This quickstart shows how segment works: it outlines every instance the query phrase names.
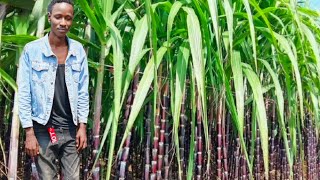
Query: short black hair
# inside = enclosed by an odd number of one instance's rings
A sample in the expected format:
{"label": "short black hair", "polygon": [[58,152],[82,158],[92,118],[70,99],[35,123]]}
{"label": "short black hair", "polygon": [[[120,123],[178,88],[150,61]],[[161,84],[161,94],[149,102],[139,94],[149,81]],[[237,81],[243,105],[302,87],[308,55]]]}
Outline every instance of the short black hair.
{"label": "short black hair", "polygon": [[72,0],[52,0],[48,6],[47,10],[49,14],[50,12],[51,14],[53,6],[57,3],[67,3],[73,6],[71,7],[74,7],[74,4]]}

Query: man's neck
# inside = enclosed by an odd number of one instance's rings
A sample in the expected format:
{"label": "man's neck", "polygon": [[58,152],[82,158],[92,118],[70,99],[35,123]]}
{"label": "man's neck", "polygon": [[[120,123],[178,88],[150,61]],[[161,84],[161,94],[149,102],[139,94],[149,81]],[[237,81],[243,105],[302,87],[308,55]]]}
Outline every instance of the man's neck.
{"label": "man's neck", "polygon": [[67,41],[66,37],[62,37],[62,38],[56,36],[52,33],[50,33],[49,36],[49,41],[51,48],[56,48],[63,47],[67,46]]}

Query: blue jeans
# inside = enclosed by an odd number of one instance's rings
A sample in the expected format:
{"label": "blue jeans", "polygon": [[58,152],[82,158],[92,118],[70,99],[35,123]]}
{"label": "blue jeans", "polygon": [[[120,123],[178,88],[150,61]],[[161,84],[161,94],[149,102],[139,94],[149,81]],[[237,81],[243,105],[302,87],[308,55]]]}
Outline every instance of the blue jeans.
{"label": "blue jeans", "polygon": [[47,180],[58,179],[58,169],[56,163],[56,159],[58,159],[61,166],[62,176],[64,180],[78,180],[80,171],[80,161],[79,154],[76,147],[76,129],[69,129],[55,128],[55,132],[58,139],[58,142],[54,144],[51,143],[49,134],[46,126],[38,125],[34,126],[35,135],[37,139],[40,146],[39,154],[35,161],[36,165],[39,175],[40,179]]}

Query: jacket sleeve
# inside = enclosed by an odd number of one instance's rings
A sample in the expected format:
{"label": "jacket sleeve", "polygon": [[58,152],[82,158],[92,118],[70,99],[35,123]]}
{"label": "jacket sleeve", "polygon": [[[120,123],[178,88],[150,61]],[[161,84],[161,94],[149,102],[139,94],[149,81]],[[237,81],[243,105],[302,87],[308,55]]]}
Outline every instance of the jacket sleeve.
{"label": "jacket sleeve", "polygon": [[81,62],[81,69],[79,78],[78,95],[77,114],[77,118],[79,123],[87,123],[87,120],[89,112],[89,99],[88,88],[89,80],[88,63],[86,54],[82,46],[81,47],[81,55],[80,57],[82,58]]}
{"label": "jacket sleeve", "polygon": [[33,125],[31,117],[31,100],[30,83],[30,79],[31,67],[27,52],[27,47],[25,47],[22,54],[21,55],[19,60],[19,64],[17,77],[18,93],[18,106],[19,118],[23,128],[26,128],[34,126]]}

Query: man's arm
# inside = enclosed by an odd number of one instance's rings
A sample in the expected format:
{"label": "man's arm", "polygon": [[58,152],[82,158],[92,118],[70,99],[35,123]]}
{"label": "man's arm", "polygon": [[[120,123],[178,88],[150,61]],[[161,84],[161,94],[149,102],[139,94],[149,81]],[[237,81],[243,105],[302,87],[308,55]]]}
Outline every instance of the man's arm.
{"label": "man's arm", "polygon": [[81,123],[87,123],[87,120],[89,112],[89,97],[88,90],[89,80],[88,63],[86,55],[84,50],[82,46],[81,48],[81,53],[80,53],[82,58],[81,69],[79,78],[78,93],[77,115],[78,122]]}
{"label": "man's arm", "polygon": [[21,56],[19,60],[19,64],[17,81],[18,87],[18,100],[19,118],[21,122],[23,128],[27,128],[33,126],[31,118],[31,98],[30,79],[31,65],[28,56],[27,51],[27,47],[25,47]]}
{"label": "man's arm", "polygon": [[27,49],[27,47],[25,47],[21,56],[19,60],[19,65],[17,81],[18,83],[18,98],[19,116],[22,126],[25,129],[26,133],[25,149],[27,154],[32,157],[36,156],[39,152],[39,145],[34,133],[33,126],[31,118],[31,98],[30,79],[31,69],[30,62],[28,58]]}
{"label": "man's arm", "polygon": [[82,58],[81,69],[79,79],[78,94],[77,115],[78,123],[79,121],[78,129],[76,137],[76,143],[78,152],[79,151],[87,147],[87,143],[86,126],[88,114],[89,114],[89,100],[88,87],[89,81],[88,64],[86,55],[84,50],[82,46],[81,48],[81,52]]}

